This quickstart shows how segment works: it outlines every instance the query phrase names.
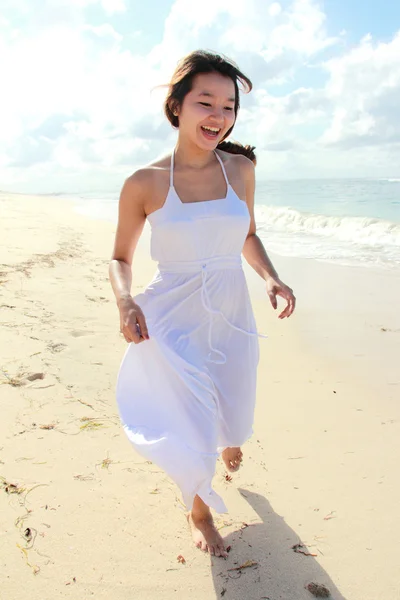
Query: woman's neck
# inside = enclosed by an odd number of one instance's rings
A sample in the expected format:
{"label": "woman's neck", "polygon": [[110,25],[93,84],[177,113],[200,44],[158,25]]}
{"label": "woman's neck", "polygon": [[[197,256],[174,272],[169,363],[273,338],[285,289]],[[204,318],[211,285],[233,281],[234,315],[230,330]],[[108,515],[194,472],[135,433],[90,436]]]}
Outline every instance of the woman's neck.
{"label": "woman's neck", "polygon": [[187,168],[195,170],[201,170],[207,167],[215,160],[214,153],[212,150],[203,150],[191,142],[185,142],[184,140],[178,139],[175,149],[175,164],[182,168]]}

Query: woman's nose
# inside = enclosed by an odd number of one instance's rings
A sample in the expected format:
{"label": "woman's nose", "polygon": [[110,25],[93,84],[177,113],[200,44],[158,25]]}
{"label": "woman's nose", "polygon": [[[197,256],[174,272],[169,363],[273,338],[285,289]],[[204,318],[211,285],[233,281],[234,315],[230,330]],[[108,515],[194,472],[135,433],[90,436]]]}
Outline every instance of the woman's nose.
{"label": "woman's nose", "polygon": [[214,107],[212,111],[211,115],[215,120],[217,122],[221,122],[223,119],[223,109],[219,107]]}

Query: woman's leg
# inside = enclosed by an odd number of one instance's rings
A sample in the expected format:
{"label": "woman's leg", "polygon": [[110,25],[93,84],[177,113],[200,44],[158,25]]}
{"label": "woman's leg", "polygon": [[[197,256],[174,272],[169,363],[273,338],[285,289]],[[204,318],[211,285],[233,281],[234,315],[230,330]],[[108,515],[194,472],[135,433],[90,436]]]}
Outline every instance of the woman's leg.
{"label": "woman's leg", "polygon": [[197,494],[194,500],[192,509],[187,515],[188,522],[191,528],[193,540],[196,546],[204,551],[216,556],[225,558],[227,554],[223,539],[216,528],[209,508]]}

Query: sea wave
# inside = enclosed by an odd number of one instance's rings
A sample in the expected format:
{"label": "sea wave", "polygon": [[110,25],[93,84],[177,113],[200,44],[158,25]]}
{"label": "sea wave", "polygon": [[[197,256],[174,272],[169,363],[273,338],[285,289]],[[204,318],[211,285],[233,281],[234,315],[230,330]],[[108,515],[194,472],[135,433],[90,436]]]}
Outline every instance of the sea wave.
{"label": "sea wave", "polygon": [[300,212],[290,207],[257,206],[256,211],[259,227],[264,231],[304,233],[327,238],[333,238],[343,242],[347,242],[373,246],[391,245],[400,248],[400,224],[371,217],[339,217]]}
{"label": "sea wave", "polygon": [[[323,215],[317,213],[319,204],[323,210],[327,208],[327,198],[319,200],[321,191],[310,190],[314,195],[312,212],[287,206],[268,205],[259,203],[255,205],[257,229],[268,251],[284,256],[309,258],[342,264],[369,267],[400,268],[400,222],[368,216],[363,217]],[[98,194],[92,193],[75,198],[76,209],[79,213],[116,222],[118,212],[117,201],[117,194],[104,194],[100,198]],[[329,198],[330,206],[339,205],[335,195]],[[397,201],[391,199],[389,205],[393,208]],[[391,213],[395,219],[397,214],[393,209]],[[341,203],[339,208],[345,210]]]}
{"label": "sea wave", "polygon": [[400,266],[400,224],[392,222],[369,217],[339,217],[300,212],[293,208],[259,205],[255,209],[258,233],[268,249],[278,254],[286,256],[295,256],[323,260],[348,265],[376,266],[390,268]]}

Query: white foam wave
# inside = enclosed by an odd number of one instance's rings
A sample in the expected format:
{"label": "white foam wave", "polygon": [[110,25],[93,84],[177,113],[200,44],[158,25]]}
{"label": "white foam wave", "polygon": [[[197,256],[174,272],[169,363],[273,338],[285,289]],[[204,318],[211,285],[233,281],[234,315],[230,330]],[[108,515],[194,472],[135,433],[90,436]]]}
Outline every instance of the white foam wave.
{"label": "white foam wave", "polygon": [[302,213],[292,208],[287,208],[267,206],[256,206],[256,218],[258,231],[268,249],[278,254],[286,256],[294,256],[317,259],[349,265],[375,266],[389,268],[398,268],[400,264],[400,224],[374,218],[360,217],[342,217],[326,216],[308,213]]}
{"label": "white foam wave", "polygon": [[264,231],[303,233],[315,236],[335,239],[339,241],[368,245],[372,247],[391,245],[400,248],[400,224],[369,217],[344,217],[326,216],[308,213],[302,213],[292,208],[287,207],[257,206],[256,211],[259,227]]}

